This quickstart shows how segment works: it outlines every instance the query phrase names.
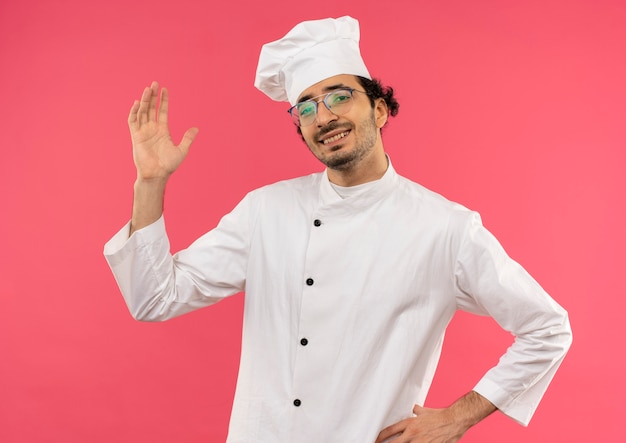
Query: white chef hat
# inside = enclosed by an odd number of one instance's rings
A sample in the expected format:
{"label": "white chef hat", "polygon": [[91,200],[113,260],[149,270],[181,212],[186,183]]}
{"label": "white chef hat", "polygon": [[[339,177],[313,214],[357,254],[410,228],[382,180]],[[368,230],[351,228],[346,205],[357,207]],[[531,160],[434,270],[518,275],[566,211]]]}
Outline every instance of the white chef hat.
{"label": "white chef hat", "polygon": [[318,82],[335,75],[348,74],[371,78],[360,53],[359,46],[360,31],[358,21],[351,17],[345,16],[335,19],[330,18],[321,20],[305,21],[298,24],[281,39],[265,44],[262,48],[259,59],[255,81],[255,86],[275,101],[288,101],[294,106],[299,95],[307,88]]}

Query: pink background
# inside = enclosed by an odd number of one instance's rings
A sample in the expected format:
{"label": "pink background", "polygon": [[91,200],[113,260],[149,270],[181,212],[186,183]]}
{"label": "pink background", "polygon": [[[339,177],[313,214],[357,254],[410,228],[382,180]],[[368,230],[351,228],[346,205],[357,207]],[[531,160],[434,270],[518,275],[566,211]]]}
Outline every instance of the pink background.
{"label": "pink background", "polygon": [[[211,227],[251,188],[322,169],[297,137],[282,104],[271,102],[251,85],[261,44],[281,36],[300,20],[350,14],[361,20],[363,55],[372,73],[396,89],[402,109],[383,134],[386,148],[399,172],[477,211],[509,252],[569,311],[575,337],[573,347],[528,429],[496,413],[467,434],[463,442],[592,442],[622,439],[624,386],[623,333],[625,247],[624,170],[626,163],[626,3],[622,0],[516,1],[478,0],[368,2],[361,0],[303,2],[283,1],[105,1],[3,1],[0,5],[0,121],[2,153],[0,163],[0,442],[221,442],[225,438],[237,369],[243,297],[239,295],[209,309],[159,325],[132,321],[102,256],[103,243],[126,222],[130,212],[134,171],[126,122],[129,106],[153,78],[170,88],[172,131],[179,138],[188,126],[197,125],[201,132],[186,162],[172,179],[165,204],[173,248],[180,249]],[[490,320],[461,314],[451,324],[439,372],[426,405],[443,407],[467,391],[497,359],[511,339]]]}

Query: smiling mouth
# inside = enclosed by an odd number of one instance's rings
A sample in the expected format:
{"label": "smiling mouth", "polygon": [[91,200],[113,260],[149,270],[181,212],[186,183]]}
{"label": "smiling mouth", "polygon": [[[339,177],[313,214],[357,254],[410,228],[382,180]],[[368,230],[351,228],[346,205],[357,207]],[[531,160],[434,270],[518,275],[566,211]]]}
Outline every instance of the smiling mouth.
{"label": "smiling mouth", "polygon": [[323,140],[322,143],[325,145],[335,142],[347,136],[350,132],[349,130],[344,132],[343,132]]}

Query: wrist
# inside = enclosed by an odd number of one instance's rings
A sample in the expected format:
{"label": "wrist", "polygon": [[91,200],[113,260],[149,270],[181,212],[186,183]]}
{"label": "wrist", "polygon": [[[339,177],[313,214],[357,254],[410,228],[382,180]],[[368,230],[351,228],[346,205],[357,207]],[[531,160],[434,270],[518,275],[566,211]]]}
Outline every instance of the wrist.
{"label": "wrist", "polygon": [[138,176],[137,177],[134,184],[135,191],[142,189],[154,191],[164,190],[166,186],[169,176],[163,177],[156,177],[146,178]]}
{"label": "wrist", "polygon": [[471,391],[462,397],[451,405],[448,409],[456,423],[465,428],[465,431],[472,427],[492,413],[497,409],[489,400],[474,391]]}

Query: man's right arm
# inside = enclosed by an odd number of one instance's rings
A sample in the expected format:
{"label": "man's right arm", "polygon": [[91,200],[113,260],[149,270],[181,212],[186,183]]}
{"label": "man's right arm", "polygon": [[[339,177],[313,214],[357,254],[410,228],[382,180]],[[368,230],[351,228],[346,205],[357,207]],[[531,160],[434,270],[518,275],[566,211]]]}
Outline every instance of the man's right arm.
{"label": "man's right arm", "polygon": [[209,304],[214,301],[206,298],[182,272],[180,276],[174,270],[174,263],[162,218],[164,195],[168,179],[185,158],[198,131],[195,127],[187,130],[178,146],[172,142],[168,124],[168,94],[166,89],[161,89],[159,102],[159,84],[155,82],[145,88],[140,100],[136,100],[131,107],[128,122],[132,141],[133,155],[137,176],[134,186],[134,196],[131,221],[105,244],[104,253],[133,317],[137,319],[149,321],[164,320],[191,310],[202,304]]}
{"label": "man's right arm", "polygon": [[186,131],[179,145],[175,145],[172,140],[168,124],[168,109],[169,101],[167,89],[161,88],[159,101],[159,86],[157,82],[152,82],[151,86],[144,89],[141,99],[134,102],[129,114],[128,121],[133,147],[133,156],[137,172],[137,177],[134,187],[134,196],[131,223],[129,235],[153,223],[160,218],[163,212],[163,205],[166,183],[170,176],[178,167],[187,155],[190,146],[198,133],[198,128],[191,128]]}

